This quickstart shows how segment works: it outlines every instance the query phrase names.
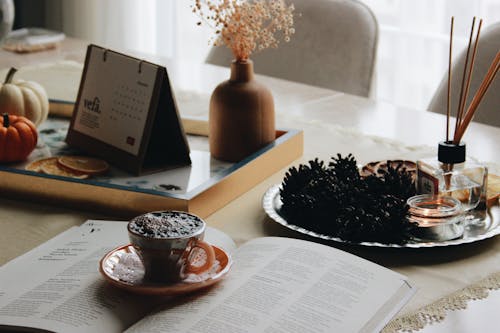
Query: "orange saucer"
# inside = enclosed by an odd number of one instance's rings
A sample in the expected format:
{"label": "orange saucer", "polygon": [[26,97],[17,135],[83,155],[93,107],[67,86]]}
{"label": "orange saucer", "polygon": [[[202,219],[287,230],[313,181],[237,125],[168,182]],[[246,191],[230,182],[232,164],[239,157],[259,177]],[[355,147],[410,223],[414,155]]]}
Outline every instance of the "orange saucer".
{"label": "orange saucer", "polygon": [[198,275],[194,274],[190,274],[182,281],[175,283],[154,283],[143,280],[144,268],[139,258],[132,245],[129,244],[115,249],[106,254],[101,260],[99,266],[100,272],[106,280],[115,286],[137,294],[170,296],[189,293],[212,285],[222,279],[229,271],[232,265],[232,259],[224,250],[216,246],[212,245],[215,253],[216,259],[212,268],[207,272]]}

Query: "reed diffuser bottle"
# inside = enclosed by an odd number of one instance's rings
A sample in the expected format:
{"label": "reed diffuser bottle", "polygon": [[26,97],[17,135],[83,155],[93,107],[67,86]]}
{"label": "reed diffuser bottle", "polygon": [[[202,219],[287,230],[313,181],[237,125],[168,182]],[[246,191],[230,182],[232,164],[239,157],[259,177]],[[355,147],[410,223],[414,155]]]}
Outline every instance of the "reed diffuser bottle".
{"label": "reed diffuser bottle", "polygon": [[473,47],[472,46],[473,34],[476,21],[476,16],[472,21],[472,26],[464,65],[454,132],[452,139],[450,141],[450,110],[452,54],[452,48],[454,19],[452,16],[451,21],[448,78],[448,89],[446,131],[446,141],[439,143],[437,159],[425,159],[417,162],[417,193],[430,193],[440,196],[450,196],[459,200],[462,204],[466,221],[470,224],[483,225],[487,216],[487,209],[486,198],[488,169],[483,165],[466,160],[466,146],[461,140],[477,109],[482,99],[487,92],[500,67],[500,51],[496,54],[479,87],[473,96],[472,100],[467,107],[466,102],[474,65],[482,23],[480,18]]}
{"label": "reed diffuser bottle", "polygon": [[466,222],[470,224],[482,224],[486,216],[486,200],[487,178],[488,170],[484,165],[466,160],[466,147],[465,143],[461,142],[457,144],[449,141],[439,142],[437,159],[433,158],[425,159],[417,161],[417,193],[423,194],[427,193],[439,196],[446,196],[455,198],[461,202],[465,215]]}

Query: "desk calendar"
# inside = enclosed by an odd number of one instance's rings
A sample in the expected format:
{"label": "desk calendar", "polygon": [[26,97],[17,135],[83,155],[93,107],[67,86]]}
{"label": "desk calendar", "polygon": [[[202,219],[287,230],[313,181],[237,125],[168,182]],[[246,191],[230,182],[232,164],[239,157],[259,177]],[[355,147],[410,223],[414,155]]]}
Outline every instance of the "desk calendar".
{"label": "desk calendar", "polygon": [[135,174],[160,170],[190,164],[189,147],[179,116],[166,68],[94,45],[89,45],[78,95],[66,140],[69,145],[77,147],[90,154],[102,157],[118,167]]}

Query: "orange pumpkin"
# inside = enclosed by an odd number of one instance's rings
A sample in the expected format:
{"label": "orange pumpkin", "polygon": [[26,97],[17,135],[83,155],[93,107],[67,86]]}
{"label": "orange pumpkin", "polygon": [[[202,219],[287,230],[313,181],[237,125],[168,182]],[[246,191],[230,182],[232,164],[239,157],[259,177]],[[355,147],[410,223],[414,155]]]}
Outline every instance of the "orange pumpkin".
{"label": "orange pumpkin", "polygon": [[35,125],[28,119],[22,116],[10,115],[4,113],[0,119],[0,162],[18,162],[26,159],[29,154],[33,151],[36,146],[38,137],[37,131]]}

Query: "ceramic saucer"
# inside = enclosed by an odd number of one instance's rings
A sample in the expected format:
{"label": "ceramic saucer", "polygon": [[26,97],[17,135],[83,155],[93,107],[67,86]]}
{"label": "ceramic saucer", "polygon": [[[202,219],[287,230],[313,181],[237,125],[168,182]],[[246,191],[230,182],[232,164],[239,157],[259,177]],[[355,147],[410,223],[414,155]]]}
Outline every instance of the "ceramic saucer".
{"label": "ceramic saucer", "polygon": [[149,282],[144,280],[144,268],[139,258],[131,244],[119,247],[107,253],[100,261],[99,270],[106,280],[115,286],[134,293],[150,295],[161,295],[166,296],[183,294],[195,291],[212,285],[224,277],[230,270],[232,263],[231,257],[222,249],[216,246],[212,245],[215,253],[216,259],[211,269],[201,274],[190,274],[182,281],[175,283],[157,283]]}

